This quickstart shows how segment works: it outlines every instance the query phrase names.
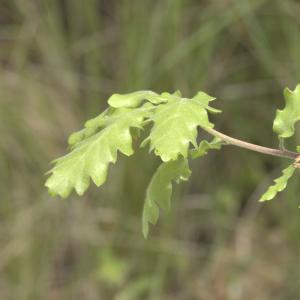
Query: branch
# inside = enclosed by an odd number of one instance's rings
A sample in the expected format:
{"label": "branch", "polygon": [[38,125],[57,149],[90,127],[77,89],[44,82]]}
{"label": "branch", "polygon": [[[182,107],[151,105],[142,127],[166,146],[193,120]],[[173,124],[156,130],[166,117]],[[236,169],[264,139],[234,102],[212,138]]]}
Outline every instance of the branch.
{"label": "branch", "polygon": [[300,154],[295,152],[290,151],[285,149],[276,149],[265,147],[258,145],[250,143],[234,138],[233,138],[222,133],[211,128],[206,128],[202,127],[205,131],[212,135],[221,139],[228,144],[236,146],[247,149],[253,151],[265,154],[274,156],[287,158],[295,160]]}

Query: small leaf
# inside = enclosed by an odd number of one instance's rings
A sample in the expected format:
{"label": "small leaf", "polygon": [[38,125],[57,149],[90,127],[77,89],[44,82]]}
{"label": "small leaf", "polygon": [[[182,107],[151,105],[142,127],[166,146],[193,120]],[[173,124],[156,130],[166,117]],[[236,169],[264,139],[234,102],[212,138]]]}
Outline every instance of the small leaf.
{"label": "small leaf", "polygon": [[273,128],[274,132],[278,134],[282,138],[287,138],[293,136],[295,131],[294,126],[296,122],[300,120],[300,84],[298,84],[293,92],[289,88],[285,88],[284,93],[285,100],[286,104],[285,108],[282,110],[277,110],[275,120],[274,118]]}
{"label": "small leaf", "polygon": [[149,114],[149,109],[141,108],[137,109],[122,109],[111,115],[106,127],[99,132],[76,144],[74,149],[68,154],[56,160],[54,168],[50,171],[51,175],[44,185],[49,189],[50,194],[55,195],[59,195],[66,198],[74,188],[79,195],[82,195],[88,187],[91,179],[98,186],[102,185],[106,179],[109,163],[115,163],[117,158],[118,151],[128,156],[133,154],[131,133],[129,128],[139,128],[144,120]]}
{"label": "small leaf", "polygon": [[85,124],[85,128],[70,135],[69,139],[68,140],[68,144],[72,147],[73,147],[78,143],[94,134],[95,133],[101,128],[105,126],[105,122],[106,122],[109,111],[107,108],[106,110],[96,117],[87,121]]}
{"label": "small leaf", "polygon": [[71,147],[72,146],[78,143],[84,139],[85,133],[85,129],[81,129],[83,130],[77,131],[75,132],[70,135],[68,139],[68,143]]}
{"label": "small leaf", "polygon": [[155,154],[161,157],[164,162],[177,159],[179,155],[187,157],[189,146],[191,142],[197,148],[196,142],[197,130],[197,126],[212,128],[213,124],[209,122],[207,111],[208,104],[213,98],[203,93],[200,97],[189,99],[185,98],[181,98],[175,95],[169,95],[171,99],[167,103],[159,105],[155,111],[152,119],[154,123],[149,136],[142,144],[143,146],[148,140],[150,143],[150,150],[154,150]]}
{"label": "small leaf", "polygon": [[191,99],[193,99],[200,102],[201,103],[203,103],[204,108],[208,110],[212,113],[219,113],[222,111],[217,109],[216,109],[209,106],[209,102],[213,101],[217,98],[211,96],[201,91],[200,91]]}
{"label": "small leaf", "polygon": [[149,229],[149,223],[154,224],[157,222],[159,215],[159,206],[167,211],[168,211],[170,207],[170,202],[172,191],[172,181],[178,182],[187,180],[190,176],[191,172],[189,168],[187,159],[181,157],[177,160],[164,163],[161,164],[153,176],[147,189],[145,202],[143,212],[142,220],[143,234],[145,238],[147,238]]}
{"label": "small leaf", "polygon": [[265,201],[272,200],[277,194],[285,189],[287,185],[287,181],[290,179],[293,174],[295,170],[294,166],[292,165],[291,165],[282,171],[282,176],[274,180],[275,184],[269,187],[266,192],[262,195],[259,201],[261,202]]}
{"label": "small leaf", "polygon": [[182,97],[182,94],[180,90],[176,90],[173,94],[179,97]]}
{"label": "small leaf", "polygon": [[126,94],[114,94],[109,98],[108,102],[111,107],[118,108],[123,107],[132,108],[137,107],[141,104],[143,100],[147,100],[152,103],[154,104],[158,104],[166,101],[166,99],[160,95],[154,92],[150,91],[139,91],[135,92]]}
{"label": "small leaf", "polygon": [[203,156],[207,154],[208,150],[214,149],[216,150],[220,150],[220,149],[224,143],[222,140],[216,137],[210,142],[206,141],[207,140],[202,140],[199,145],[198,148],[194,149],[193,148],[190,152],[192,159],[198,158]]}

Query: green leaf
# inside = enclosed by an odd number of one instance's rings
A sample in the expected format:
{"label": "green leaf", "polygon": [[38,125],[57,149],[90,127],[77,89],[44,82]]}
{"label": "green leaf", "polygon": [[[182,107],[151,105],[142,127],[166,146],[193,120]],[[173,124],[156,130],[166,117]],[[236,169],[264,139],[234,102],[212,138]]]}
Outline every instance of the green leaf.
{"label": "green leaf", "polygon": [[201,97],[196,97],[191,99],[181,98],[173,94],[171,98],[166,104],[162,104],[158,106],[152,118],[154,124],[151,130],[149,137],[140,145],[143,146],[148,142],[150,142],[150,150],[154,150],[155,154],[161,157],[164,162],[177,159],[179,155],[187,157],[189,146],[191,142],[197,148],[196,140],[197,134],[197,126],[212,128],[213,124],[209,122],[207,111],[208,107],[208,104],[213,98],[206,94],[202,93]]}
{"label": "green leaf", "polygon": [[72,152],[56,160],[54,168],[50,171],[51,175],[48,179],[45,184],[49,191],[53,195],[59,195],[66,198],[74,188],[79,195],[82,195],[88,187],[91,178],[98,187],[105,182],[109,163],[115,163],[117,158],[118,151],[128,156],[133,154],[131,133],[129,128],[139,128],[144,120],[149,114],[149,108],[140,108],[138,109],[121,109],[112,114],[107,121],[107,125],[99,132],[76,144]]}
{"label": "green leaf", "polygon": [[266,192],[262,195],[259,201],[261,202],[265,201],[272,200],[277,194],[285,189],[287,185],[287,181],[290,179],[293,174],[295,170],[294,166],[292,165],[291,165],[282,171],[283,175],[278,178],[274,180],[275,184],[269,187]]}
{"label": "green leaf", "polygon": [[126,94],[114,94],[109,98],[108,103],[111,107],[118,108],[123,107],[132,108],[137,107],[144,101],[142,100],[147,100],[152,103],[154,104],[158,104],[166,101],[166,99],[162,96],[154,92],[150,91],[139,91],[135,92]]}
{"label": "green leaf", "polygon": [[220,113],[221,111],[217,109],[213,108],[209,106],[209,102],[213,101],[217,98],[207,95],[209,94],[203,93],[205,92],[200,91],[191,99],[193,99],[202,103],[204,107],[208,110],[213,113]]}
{"label": "green leaf", "polygon": [[285,108],[282,110],[277,110],[273,125],[273,130],[282,138],[287,138],[293,136],[295,131],[294,126],[296,122],[300,120],[300,84],[298,84],[293,92],[289,88],[285,88],[284,92],[284,96],[286,104]]}
{"label": "green leaf", "polygon": [[210,142],[206,141],[207,140],[202,140],[199,145],[198,148],[190,150],[190,154],[192,158],[193,159],[201,157],[207,154],[209,152],[207,151],[213,149],[217,150],[221,150],[220,149],[224,143],[222,140],[216,137]]}
{"label": "green leaf", "polygon": [[68,140],[68,144],[72,147],[73,147],[78,143],[87,138],[91,136],[101,128],[105,126],[107,118],[108,118],[109,110],[110,109],[106,109],[106,110],[96,117],[87,121],[85,124],[85,128],[70,135],[69,139]]}
{"label": "green leaf", "polygon": [[143,234],[145,238],[147,238],[149,229],[149,223],[154,224],[157,222],[159,215],[159,207],[160,207],[168,211],[170,207],[170,202],[172,191],[172,181],[178,182],[187,180],[191,173],[188,163],[187,159],[181,157],[176,160],[164,163],[161,164],[153,176],[147,189],[145,202],[143,211],[142,220]]}

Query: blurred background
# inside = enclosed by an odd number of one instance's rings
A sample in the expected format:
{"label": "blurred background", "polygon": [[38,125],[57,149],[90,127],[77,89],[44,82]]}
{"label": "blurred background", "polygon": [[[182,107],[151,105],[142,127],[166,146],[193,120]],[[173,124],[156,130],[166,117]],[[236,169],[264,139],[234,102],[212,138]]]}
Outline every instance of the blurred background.
{"label": "blurred background", "polygon": [[[139,149],[133,158],[121,157],[117,165],[111,167],[107,184],[98,189],[92,186],[84,197],[73,196],[68,199],[50,198],[43,186],[50,161],[66,152],[68,134],[82,127],[84,121],[97,115],[105,108],[108,97],[113,93],[150,89],[158,92],[180,90],[189,98],[201,89],[218,98],[214,105],[224,113],[212,117],[217,129],[232,136],[270,147],[277,147],[277,137],[272,132],[272,122],[276,108],[284,106],[282,91],[286,85],[293,89],[300,79],[300,2],[289,0],[161,0],[110,1],[100,0],[0,0],[0,296],[0,300],[63,300],[67,299],[160,300],[177,299],[181,300],[300,299],[300,241],[299,176],[294,176],[287,190],[270,203],[258,204],[258,197],[289,162],[284,159],[270,157],[233,147],[226,147],[220,152],[211,151],[208,156],[192,163],[192,181],[176,187],[172,201],[172,213],[162,215],[146,242],[141,235],[141,214],[146,186],[160,160]],[[288,146],[293,147],[297,142],[291,141]]]}

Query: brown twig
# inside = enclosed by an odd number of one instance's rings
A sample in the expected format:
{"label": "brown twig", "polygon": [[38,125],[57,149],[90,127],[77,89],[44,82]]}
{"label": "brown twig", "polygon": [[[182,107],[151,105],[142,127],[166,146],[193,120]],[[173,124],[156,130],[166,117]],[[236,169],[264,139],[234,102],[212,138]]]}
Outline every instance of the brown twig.
{"label": "brown twig", "polygon": [[204,130],[210,134],[214,136],[219,138],[228,144],[236,146],[247,149],[253,151],[269,155],[287,158],[295,160],[299,155],[299,153],[294,152],[284,149],[276,149],[265,147],[258,145],[246,142],[226,135],[214,129],[210,128],[203,127]]}

